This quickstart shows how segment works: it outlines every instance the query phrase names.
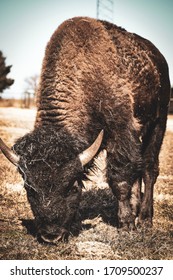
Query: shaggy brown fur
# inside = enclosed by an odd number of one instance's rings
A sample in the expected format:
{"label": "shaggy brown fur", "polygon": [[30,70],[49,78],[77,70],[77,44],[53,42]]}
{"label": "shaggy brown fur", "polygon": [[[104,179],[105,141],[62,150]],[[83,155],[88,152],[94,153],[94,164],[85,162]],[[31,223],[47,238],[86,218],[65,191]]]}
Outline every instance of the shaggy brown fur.
{"label": "shaggy brown fur", "polygon": [[[142,180],[143,179],[145,186],[145,190],[143,198],[141,202],[139,220],[140,223],[147,222],[152,225],[153,207],[153,188],[159,173],[159,163],[158,158],[166,127],[167,118],[170,95],[170,84],[167,64],[165,59],[156,47],[149,41],[135,34],[133,34],[121,29],[114,25],[106,22],[102,22],[111,36],[121,61],[120,66],[122,75],[126,77],[127,81],[126,83],[129,87],[134,103],[134,116],[138,119],[141,126],[140,136],[142,143],[143,169],[142,176],[139,180],[139,187],[134,187],[136,193],[140,196],[140,192]],[[133,205],[132,208],[136,209],[137,205]]]}
{"label": "shaggy brown fur", "polygon": [[[76,218],[81,192],[80,183],[83,176],[83,169],[77,156],[95,140],[100,130],[104,129],[104,138],[101,147],[107,149],[107,175],[109,184],[119,203],[119,226],[134,228],[135,218],[139,211],[140,221],[152,220],[153,205],[152,201],[153,186],[158,174],[158,157],[165,129],[169,94],[169,80],[166,62],[157,49],[149,42],[134,34],[129,33],[115,25],[93,19],[80,17],[71,19],[63,23],[54,33],[47,46],[42,69],[40,84],[38,91],[38,109],[34,131],[18,140],[14,148],[16,152],[20,157],[19,170],[23,174],[28,197],[38,225],[38,231],[45,240],[53,240],[69,231],[72,223]],[[142,178],[146,188],[140,210],[140,191]]]}

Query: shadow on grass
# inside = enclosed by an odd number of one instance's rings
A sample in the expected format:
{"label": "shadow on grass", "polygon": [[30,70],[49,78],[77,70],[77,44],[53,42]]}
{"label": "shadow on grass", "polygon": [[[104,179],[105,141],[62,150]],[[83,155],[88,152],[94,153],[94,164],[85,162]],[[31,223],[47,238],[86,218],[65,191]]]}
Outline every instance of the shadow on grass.
{"label": "shadow on grass", "polygon": [[30,220],[32,219],[26,219],[28,220],[23,219],[22,221],[22,225],[27,229],[27,233],[33,236],[34,237],[38,236],[37,235],[35,221],[34,219]]}
{"label": "shadow on grass", "polygon": [[[101,217],[104,223],[117,227],[118,220],[117,215],[118,208],[116,199],[113,195],[109,189],[101,189],[95,190],[96,189],[88,191],[83,192],[82,198],[80,203],[79,212],[79,219],[78,223],[74,223],[72,226],[71,231],[73,235],[78,236],[80,232],[81,228],[85,228],[86,226],[85,225],[81,227],[82,222],[87,219],[91,219],[91,220],[97,217]],[[35,221],[30,219],[31,220],[22,220],[22,225],[27,229],[27,233],[37,238],[37,233],[36,228]],[[92,227],[92,225],[87,225],[88,229]]]}
{"label": "shadow on grass", "polygon": [[117,201],[115,197],[112,193],[110,189],[106,189],[91,190],[83,193],[82,199],[80,205],[79,210],[81,217],[81,221],[83,221],[86,219],[93,219],[97,217],[101,217],[104,223],[117,227],[118,221],[117,213],[118,211],[118,206]]}

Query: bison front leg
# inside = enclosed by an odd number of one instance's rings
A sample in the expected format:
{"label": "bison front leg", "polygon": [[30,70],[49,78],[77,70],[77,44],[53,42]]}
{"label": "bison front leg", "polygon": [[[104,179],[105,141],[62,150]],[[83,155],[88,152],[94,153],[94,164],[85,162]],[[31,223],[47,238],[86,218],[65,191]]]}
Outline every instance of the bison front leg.
{"label": "bison front leg", "polygon": [[141,190],[142,182],[142,178],[140,177],[133,185],[131,192],[130,205],[131,205],[132,213],[136,218],[139,214],[140,209],[141,205],[141,197],[142,195]]}
{"label": "bison front leg", "polygon": [[131,186],[125,181],[115,184],[110,184],[112,190],[118,201],[118,214],[119,228],[120,228],[124,230],[133,230],[135,227],[135,217],[132,212],[130,204],[131,188]]}

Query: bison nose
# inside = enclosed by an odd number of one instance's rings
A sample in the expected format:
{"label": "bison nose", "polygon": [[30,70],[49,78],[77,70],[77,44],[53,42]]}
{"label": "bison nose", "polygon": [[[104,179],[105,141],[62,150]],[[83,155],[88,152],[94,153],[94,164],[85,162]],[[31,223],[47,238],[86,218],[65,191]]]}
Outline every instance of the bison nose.
{"label": "bison nose", "polygon": [[50,243],[55,244],[59,242],[60,241],[64,241],[64,242],[68,240],[68,235],[69,235],[67,230],[63,228],[60,228],[62,229],[58,229],[60,230],[54,234],[50,233],[52,234],[44,232],[40,234],[40,236],[41,240],[47,243]]}

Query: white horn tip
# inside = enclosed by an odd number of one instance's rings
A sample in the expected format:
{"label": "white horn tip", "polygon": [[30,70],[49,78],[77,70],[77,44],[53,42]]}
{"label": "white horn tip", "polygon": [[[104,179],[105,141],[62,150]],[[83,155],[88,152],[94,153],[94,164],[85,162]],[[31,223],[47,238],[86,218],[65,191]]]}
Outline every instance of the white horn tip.
{"label": "white horn tip", "polygon": [[93,144],[88,148],[81,153],[79,154],[79,158],[81,162],[82,166],[85,166],[88,162],[92,160],[98,151],[101,145],[103,138],[104,130],[101,130],[99,134]]}

